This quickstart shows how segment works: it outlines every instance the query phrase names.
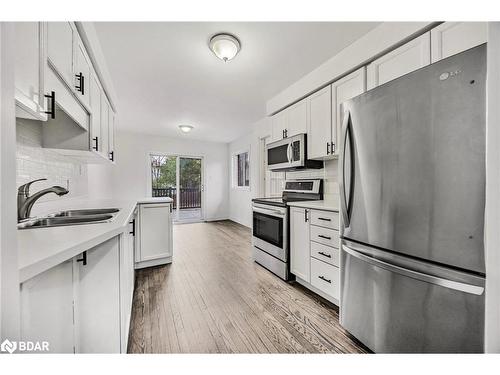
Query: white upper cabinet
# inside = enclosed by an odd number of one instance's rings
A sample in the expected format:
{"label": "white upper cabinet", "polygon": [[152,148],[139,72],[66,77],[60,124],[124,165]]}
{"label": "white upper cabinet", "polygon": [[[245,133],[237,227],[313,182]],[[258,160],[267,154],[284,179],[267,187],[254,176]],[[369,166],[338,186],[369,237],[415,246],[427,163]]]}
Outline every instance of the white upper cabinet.
{"label": "white upper cabinet", "polygon": [[290,107],[286,110],[288,114],[288,122],[286,130],[286,136],[291,136],[307,132],[308,115],[307,106],[307,100],[303,99]]}
{"label": "white upper cabinet", "polygon": [[446,22],[439,25],[435,28],[431,30],[432,62],[435,62],[487,42],[487,22]]}
{"label": "white upper cabinet", "polygon": [[287,129],[288,121],[288,115],[287,110],[284,110],[272,116],[271,121],[272,137],[271,141],[273,142],[285,138],[285,130]]}
{"label": "white upper cabinet", "polygon": [[331,144],[332,113],[331,108],[331,86],[328,86],[307,97],[309,115],[309,119],[307,131],[307,151],[309,159],[321,159],[330,156]]}
{"label": "white upper cabinet", "polygon": [[91,71],[91,62],[88,56],[84,46],[79,37],[76,49],[75,62],[74,90],[77,96],[88,109],[90,106],[90,92],[89,87]]}
{"label": "white upper cabinet", "polygon": [[60,75],[69,87],[73,87],[74,78],[73,71],[73,63],[74,45],[73,43],[75,30],[73,24],[69,22],[47,22],[47,57],[54,70]]}
{"label": "white upper cabinet", "polygon": [[400,47],[390,52],[369,64],[367,68],[367,78],[368,90],[402,76],[430,64],[431,60],[430,55],[430,31],[418,37]]}
{"label": "white upper cabinet", "polygon": [[108,112],[108,157],[110,161],[114,162],[115,160],[115,115],[113,109],[109,105]]}
{"label": "white upper cabinet", "polygon": [[95,74],[91,74],[89,81],[89,87],[91,114],[91,127],[92,149],[97,152],[101,154],[103,153],[101,130],[101,88],[97,77]]}
{"label": "white upper cabinet", "polygon": [[43,52],[41,45],[43,34],[43,24],[38,22],[16,22],[14,36],[15,40],[14,44],[15,66],[15,84],[16,114],[21,117],[45,121],[47,117],[45,113],[45,103],[42,84],[43,82],[42,76],[43,66]]}
{"label": "white upper cabinet", "polygon": [[310,283],[310,254],[309,211],[308,209],[292,207],[290,209],[290,259],[291,262],[290,267],[291,273],[305,281]]}
{"label": "white upper cabinet", "polygon": [[335,155],[339,155],[340,151],[341,137],[341,129],[343,116],[341,107],[342,103],[365,92],[366,90],[366,68],[362,67],[356,71],[337,81],[332,84],[332,144],[333,150],[329,150]]}

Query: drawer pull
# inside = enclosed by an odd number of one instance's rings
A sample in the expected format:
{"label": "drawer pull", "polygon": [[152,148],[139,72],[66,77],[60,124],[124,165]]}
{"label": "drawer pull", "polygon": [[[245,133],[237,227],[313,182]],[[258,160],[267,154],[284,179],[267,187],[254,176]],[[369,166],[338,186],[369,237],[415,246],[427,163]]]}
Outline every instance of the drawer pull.
{"label": "drawer pull", "polygon": [[317,253],[325,257],[329,258],[333,257],[331,255],[320,251],[320,252]]}
{"label": "drawer pull", "polygon": [[318,217],[318,220],[321,220],[330,222],[332,220],[328,218]]}
{"label": "drawer pull", "polygon": [[331,284],[331,280],[329,279],[327,279],[323,276],[318,276],[318,278],[326,282]]}
{"label": "drawer pull", "polygon": [[318,237],[329,240],[331,240],[331,237],[326,236],[322,235],[318,235]]}

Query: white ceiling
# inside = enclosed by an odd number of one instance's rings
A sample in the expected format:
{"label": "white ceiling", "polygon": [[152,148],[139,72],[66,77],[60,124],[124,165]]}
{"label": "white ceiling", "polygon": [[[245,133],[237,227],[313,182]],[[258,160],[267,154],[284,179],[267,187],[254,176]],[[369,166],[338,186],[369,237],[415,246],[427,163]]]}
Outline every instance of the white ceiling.
{"label": "white ceiling", "polygon": [[[117,95],[119,107],[118,128],[128,131],[214,141],[229,142],[249,131],[251,124],[265,116],[266,101],[375,27],[379,23],[341,22],[307,23],[290,22],[252,23],[179,22],[148,23],[136,22],[96,22],[95,26]],[[243,47],[235,59],[225,64],[214,56],[207,46],[210,36],[219,32],[229,32],[237,36]],[[191,124],[195,129],[185,136],[178,128],[178,124]]]}

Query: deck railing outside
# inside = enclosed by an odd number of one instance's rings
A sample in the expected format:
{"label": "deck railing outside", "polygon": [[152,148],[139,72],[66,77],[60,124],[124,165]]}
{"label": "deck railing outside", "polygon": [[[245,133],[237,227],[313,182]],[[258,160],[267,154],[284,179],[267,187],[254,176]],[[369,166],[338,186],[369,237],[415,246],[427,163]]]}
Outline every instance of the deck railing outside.
{"label": "deck railing outside", "polygon": [[[201,190],[198,188],[180,188],[180,209],[197,208],[201,208]],[[173,199],[173,208],[176,209],[177,203],[177,189],[175,187],[171,187],[167,188],[152,188],[152,197],[169,197]]]}

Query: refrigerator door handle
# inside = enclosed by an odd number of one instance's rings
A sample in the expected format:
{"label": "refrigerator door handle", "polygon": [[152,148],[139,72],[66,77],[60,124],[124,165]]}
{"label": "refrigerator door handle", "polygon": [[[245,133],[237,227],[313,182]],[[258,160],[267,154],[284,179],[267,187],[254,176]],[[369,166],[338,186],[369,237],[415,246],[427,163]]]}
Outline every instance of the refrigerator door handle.
{"label": "refrigerator door handle", "polygon": [[[347,109],[344,113],[343,123],[341,129],[342,149],[340,153],[340,161],[341,168],[340,189],[341,198],[340,200],[343,219],[343,224],[345,229],[350,226],[350,220],[348,210],[350,205],[348,201],[346,196],[345,165],[345,154],[346,150],[347,138],[349,127],[350,112]],[[352,171],[350,177],[352,180]],[[352,144],[350,148],[352,150]],[[351,161],[351,167],[352,165],[352,159]],[[349,198],[350,201],[350,195]]]}
{"label": "refrigerator door handle", "polygon": [[388,271],[397,273],[401,275],[447,288],[470,294],[478,295],[482,295],[484,291],[484,287],[464,283],[446,279],[424,273],[411,270],[394,265],[360,253],[343,244],[342,249],[350,255],[363,261],[384,269]]}

